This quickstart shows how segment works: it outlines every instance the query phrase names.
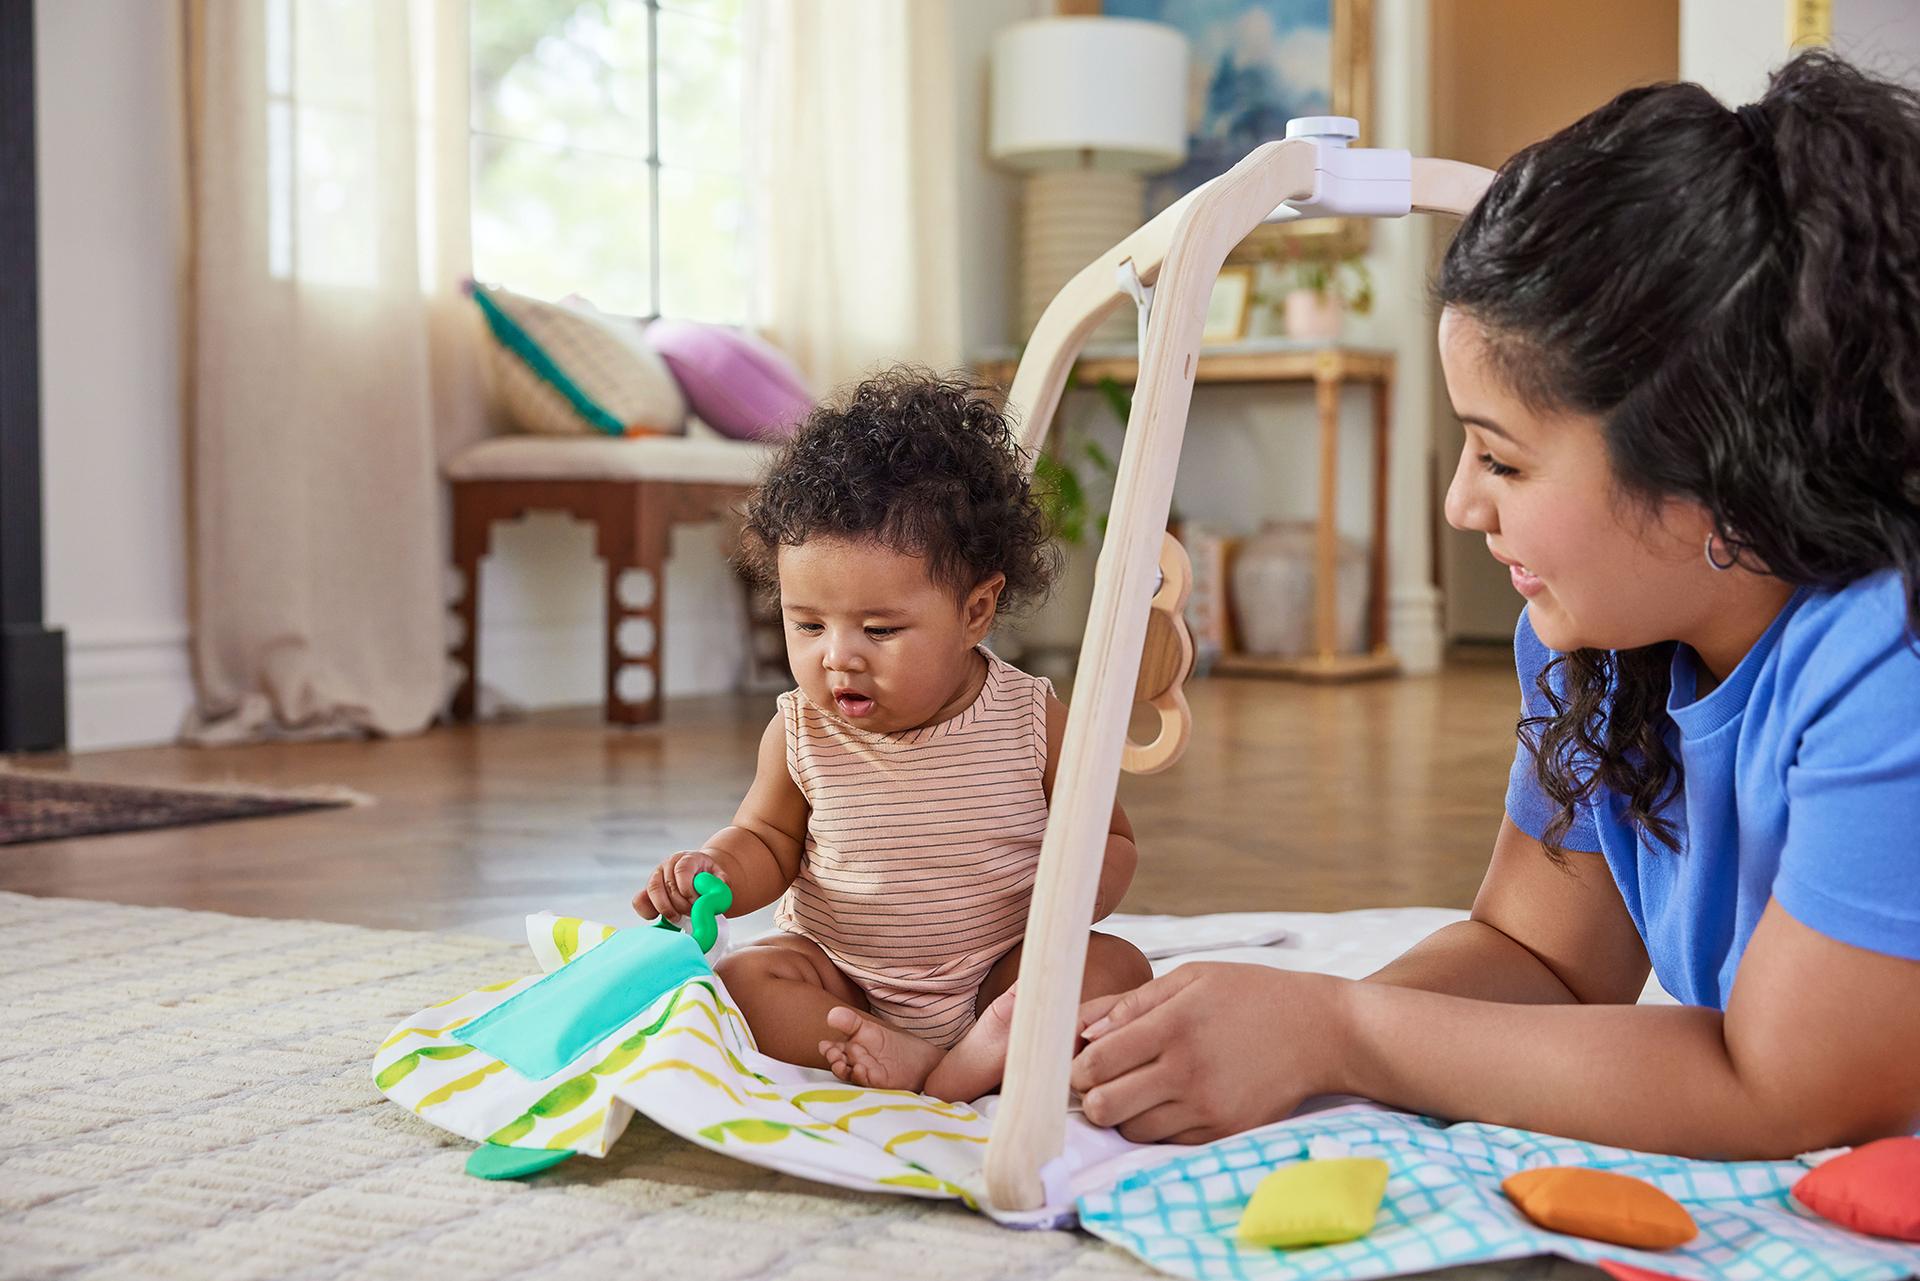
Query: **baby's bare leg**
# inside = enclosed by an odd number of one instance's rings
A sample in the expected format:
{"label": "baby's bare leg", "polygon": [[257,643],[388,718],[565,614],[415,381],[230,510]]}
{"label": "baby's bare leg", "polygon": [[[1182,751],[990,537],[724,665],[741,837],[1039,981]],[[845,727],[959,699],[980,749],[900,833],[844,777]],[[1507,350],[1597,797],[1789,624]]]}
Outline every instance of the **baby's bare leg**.
{"label": "baby's bare leg", "polygon": [[[995,1090],[1003,1079],[1022,943],[998,960],[981,984],[979,1020],[951,1050],[927,1078],[924,1092],[951,1101],[971,1101]],[[1135,946],[1117,937],[1094,932],[1090,937],[1081,996],[1082,1002],[1101,996],[1129,991],[1146,983],[1152,976],[1150,963]]]}
{"label": "baby's bare leg", "polygon": [[795,935],[783,934],[745,945],[723,957],[714,968],[744,1013],[760,1050],[772,1057],[801,1066],[822,1068],[830,1066],[819,1045],[823,1039],[840,1039],[827,1020],[828,1012],[845,1005],[863,1011],[869,1008],[866,998],[814,941]]}

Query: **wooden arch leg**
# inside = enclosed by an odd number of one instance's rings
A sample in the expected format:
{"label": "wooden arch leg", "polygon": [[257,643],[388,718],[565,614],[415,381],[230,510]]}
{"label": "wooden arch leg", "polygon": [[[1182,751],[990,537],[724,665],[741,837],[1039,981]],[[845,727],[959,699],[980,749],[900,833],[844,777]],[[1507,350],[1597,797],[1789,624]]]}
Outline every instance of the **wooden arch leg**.
{"label": "wooden arch leg", "polygon": [[[1016,1001],[1003,1096],[986,1156],[987,1193],[996,1208],[1035,1209],[1045,1202],[1043,1168],[1063,1152],[1070,1063],[1094,899],[1148,624],[1149,605],[1161,582],[1158,570],[1208,298],[1227,251],[1279,204],[1314,192],[1314,153],[1308,143],[1268,143],[1192,195],[1171,229],[1159,218],[1113,251],[1131,255],[1142,279],[1155,274],[1157,251],[1164,244],[1138,386],[1122,451],[1107,539],[1102,550],[1025,938],[1022,970],[1030,978]],[[1035,418],[1025,425],[1031,444],[1042,436],[1066,368],[1092,321],[1116,300],[1111,253],[1072,281],[1038,324],[1009,399]]]}
{"label": "wooden arch leg", "polygon": [[989,1145],[986,1170],[989,1198],[1001,1209],[1031,1209],[1043,1204],[1042,1166],[1060,1153],[1064,1143],[1070,1057],[1101,858],[1114,801],[1157,570],[1185,417],[1184,399],[1175,411],[1129,426],[1108,537],[1099,559],[1093,605],[1081,653],[1024,944],[1023,973],[1045,976],[1042,983],[1023,985],[1015,1010],[1002,1103]]}

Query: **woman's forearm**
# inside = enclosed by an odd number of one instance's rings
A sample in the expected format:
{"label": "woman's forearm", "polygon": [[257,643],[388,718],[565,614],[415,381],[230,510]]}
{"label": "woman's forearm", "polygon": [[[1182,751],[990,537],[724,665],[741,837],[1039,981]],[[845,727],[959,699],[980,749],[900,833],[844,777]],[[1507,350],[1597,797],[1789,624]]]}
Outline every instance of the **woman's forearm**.
{"label": "woman's forearm", "polygon": [[1700,1007],[1536,1005],[1498,1003],[1374,983],[1345,984],[1340,1089],[1420,1113],[1508,1125],[1611,1145],[1713,1159],[1782,1158],[1839,1141],[1808,1108],[1782,1106],[1739,1072],[1724,1040],[1722,1014]]}
{"label": "woman's forearm", "polygon": [[1577,998],[1545,963],[1527,949],[1496,928],[1479,920],[1466,920],[1444,927],[1369,977],[1367,982],[1467,997],[1483,1001],[1523,1004],[1561,1004],[1577,1002]]}

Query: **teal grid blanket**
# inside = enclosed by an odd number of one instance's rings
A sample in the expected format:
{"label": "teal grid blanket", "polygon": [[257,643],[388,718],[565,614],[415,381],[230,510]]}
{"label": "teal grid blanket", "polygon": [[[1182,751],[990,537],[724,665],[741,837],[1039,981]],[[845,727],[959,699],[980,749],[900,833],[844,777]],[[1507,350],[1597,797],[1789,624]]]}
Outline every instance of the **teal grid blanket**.
{"label": "teal grid blanket", "polygon": [[[1594,1263],[1613,1259],[1691,1281],[1888,1281],[1920,1275],[1920,1247],[1863,1236],[1820,1220],[1788,1197],[1789,1189],[1808,1168],[1797,1162],[1714,1163],[1651,1155],[1483,1124],[1452,1124],[1355,1104],[1250,1132],[1129,1175],[1109,1189],[1082,1198],[1078,1207],[1083,1227],[1169,1274],[1200,1279],[1243,1278],[1282,1281],[1360,1281],[1450,1266],[1548,1254]],[[1701,1231],[1695,1240],[1676,1250],[1651,1253],[1546,1232],[1525,1219],[1500,1191],[1501,1180],[1522,1170],[1562,1164],[1606,1169],[1652,1182],[1686,1207]],[[1389,1185],[1374,1232],[1356,1242],[1288,1251],[1242,1246],[1233,1233],[1252,1191],[1267,1172],[1310,1155],[1378,1157],[1390,1165]]]}

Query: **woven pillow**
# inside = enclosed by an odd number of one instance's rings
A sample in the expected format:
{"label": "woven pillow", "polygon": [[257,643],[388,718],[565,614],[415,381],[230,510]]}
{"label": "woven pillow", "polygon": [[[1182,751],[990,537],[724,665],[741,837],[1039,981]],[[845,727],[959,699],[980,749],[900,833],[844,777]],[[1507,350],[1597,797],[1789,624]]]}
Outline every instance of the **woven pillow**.
{"label": "woven pillow", "polygon": [[684,430],[687,404],[665,362],[645,344],[635,321],[604,315],[585,302],[549,303],[503,289],[475,285],[470,293],[486,318],[492,338],[490,362],[494,394],[517,431],[556,435],[601,434],[619,436],[674,434]]}
{"label": "woven pillow", "polygon": [[1245,1209],[1237,1229],[1237,1239],[1246,1244],[1275,1247],[1333,1244],[1357,1239],[1371,1232],[1388,1182],[1389,1166],[1376,1158],[1341,1158],[1308,1160],[1283,1167],[1261,1179]]}
{"label": "woven pillow", "polygon": [[778,349],[750,334],[725,326],[660,318],[645,328],[645,340],[667,363],[699,418],[725,435],[743,440],[782,441],[789,439],[814,402],[796,367]]}
{"label": "woven pillow", "polygon": [[1664,1192],[1643,1180],[1602,1170],[1577,1167],[1553,1167],[1528,1170],[1507,1178],[1502,1185],[1503,1191],[1529,1220],[1549,1231],[1641,1249],[1658,1250],[1682,1245],[1697,1235],[1697,1226],[1683,1207]]}
{"label": "woven pillow", "polygon": [[1895,1137],[1869,1143],[1823,1163],[1799,1180],[1791,1190],[1791,1197],[1826,1219],[1866,1234],[1920,1243],[1920,1137]]}

